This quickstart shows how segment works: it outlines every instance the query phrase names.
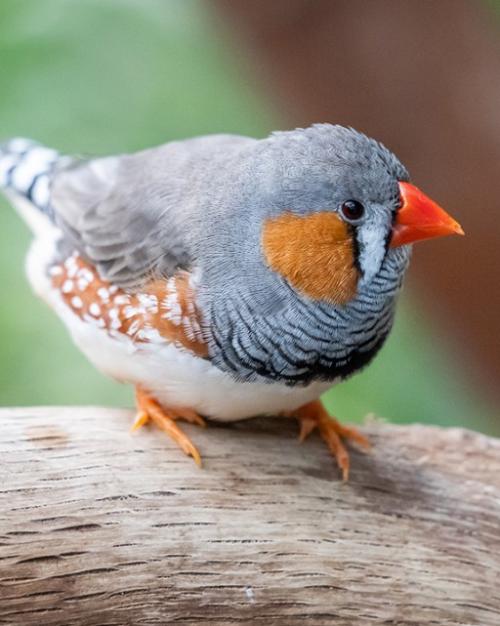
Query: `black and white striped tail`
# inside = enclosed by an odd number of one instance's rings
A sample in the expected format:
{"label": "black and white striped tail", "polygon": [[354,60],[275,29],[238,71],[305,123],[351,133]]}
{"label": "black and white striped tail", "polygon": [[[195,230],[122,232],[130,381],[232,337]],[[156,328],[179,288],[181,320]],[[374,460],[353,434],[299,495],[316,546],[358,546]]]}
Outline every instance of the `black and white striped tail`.
{"label": "black and white striped tail", "polygon": [[50,204],[50,179],[56,165],[60,159],[59,153],[53,149],[47,148],[31,140],[22,138],[14,138],[0,145],[0,187],[6,191],[8,196],[12,199],[16,196],[27,201],[34,207],[53,221],[53,216]]}

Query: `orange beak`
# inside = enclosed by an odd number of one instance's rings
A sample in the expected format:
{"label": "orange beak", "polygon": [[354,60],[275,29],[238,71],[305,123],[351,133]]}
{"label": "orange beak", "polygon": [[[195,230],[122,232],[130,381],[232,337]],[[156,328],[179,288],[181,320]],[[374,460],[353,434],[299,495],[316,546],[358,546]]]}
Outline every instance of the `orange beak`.
{"label": "orange beak", "polygon": [[402,205],[397,211],[390,247],[394,247],[415,242],[421,240],[453,234],[465,235],[462,227],[437,204],[412,184],[404,182],[399,182]]}

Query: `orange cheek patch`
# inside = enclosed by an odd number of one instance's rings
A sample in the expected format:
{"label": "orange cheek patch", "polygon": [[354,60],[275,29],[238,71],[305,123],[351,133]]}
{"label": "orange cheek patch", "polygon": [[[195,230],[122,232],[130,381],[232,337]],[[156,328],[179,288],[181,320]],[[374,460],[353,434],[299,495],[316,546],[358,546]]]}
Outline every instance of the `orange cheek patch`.
{"label": "orange cheek patch", "polygon": [[190,275],[186,272],[179,272],[168,280],[157,280],[148,284],[138,293],[129,293],[100,278],[94,267],[85,261],[79,255],[74,254],[59,265],[53,266],[50,270],[53,287],[57,289],[65,303],[81,319],[105,330],[123,334],[137,343],[151,343],[162,339],[180,345],[199,356],[207,356],[207,347],[202,337],[201,326],[201,319],[195,305],[194,293],[190,283]]}
{"label": "orange cheek patch", "polygon": [[355,296],[359,274],[354,265],[354,253],[352,236],[346,223],[334,213],[322,212],[303,217],[288,213],[265,222],[262,239],[264,254],[269,267],[284,277],[295,289],[313,299],[323,300],[336,304],[345,304]]}

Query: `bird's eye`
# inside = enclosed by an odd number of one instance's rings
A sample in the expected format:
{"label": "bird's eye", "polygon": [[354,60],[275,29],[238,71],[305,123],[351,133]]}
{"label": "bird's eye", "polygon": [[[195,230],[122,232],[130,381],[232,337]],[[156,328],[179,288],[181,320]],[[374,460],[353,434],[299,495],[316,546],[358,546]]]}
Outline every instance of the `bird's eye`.
{"label": "bird's eye", "polygon": [[365,210],[363,205],[359,201],[353,200],[348,200],[343,203],[340,208],[343,216],[347,221],[352,222],[356,222],[360,220],[364,215]]}

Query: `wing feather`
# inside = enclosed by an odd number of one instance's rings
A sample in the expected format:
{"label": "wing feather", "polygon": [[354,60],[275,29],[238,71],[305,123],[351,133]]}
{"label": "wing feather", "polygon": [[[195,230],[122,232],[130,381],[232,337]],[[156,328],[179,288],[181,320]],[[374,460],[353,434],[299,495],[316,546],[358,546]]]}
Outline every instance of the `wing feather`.
{"label": "wing feather", "polygon": [[211,168],[216,169],[217,156],[226,158],[243,145],[256,141],[248,138],[229,135],[215,135],[174,142],[133,154],[96,159],[85,162],[79,162],[58,172],[52,181],[51,200],[57,222],[81,255],[97,267],[102,277],[121,287],[134,288],[155,277],[170,276],[180,269],[190,269],[195,261],[196,239],[203,235],[202,219],[207,199],[207,187],[214,179]]}
{"label": "wing feather", "polygon": [[161,182],[167,193],[152,193],[150,189],[159,184],[154,179],[155,168],[148,174],[147,167],[144,161],[151,161],[151,155],[143,153],[141,159],[139,155],[111,157],[77,164],[57,174],[53,181],[51,199],[58,223],[79,252],[97,267],[103,278],[110,280],[122,287],[134,287],[153,275],[173,274],[177,268],[188,266],[190,260],[174,204],[168,201],[168,171]]}

